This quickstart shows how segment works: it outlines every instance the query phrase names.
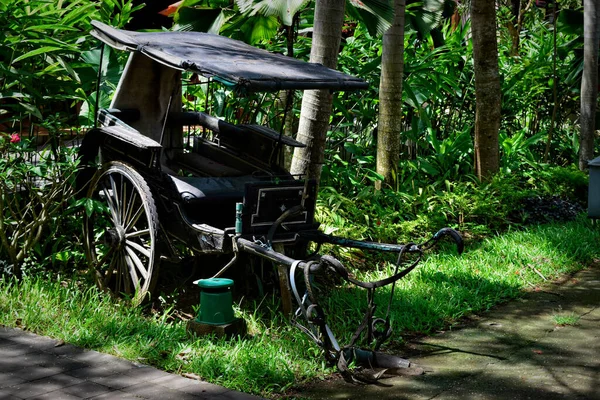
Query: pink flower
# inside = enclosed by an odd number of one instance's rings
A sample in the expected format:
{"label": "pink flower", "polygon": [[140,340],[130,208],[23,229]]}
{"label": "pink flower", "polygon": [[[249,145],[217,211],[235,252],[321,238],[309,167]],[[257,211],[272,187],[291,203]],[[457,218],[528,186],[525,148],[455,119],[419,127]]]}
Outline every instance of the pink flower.
{"label": "pink flower", "polygon": [[14,133],[11,135],[10,142],[13,143],[19,143],[21,140],[20,136],[16,133]]}

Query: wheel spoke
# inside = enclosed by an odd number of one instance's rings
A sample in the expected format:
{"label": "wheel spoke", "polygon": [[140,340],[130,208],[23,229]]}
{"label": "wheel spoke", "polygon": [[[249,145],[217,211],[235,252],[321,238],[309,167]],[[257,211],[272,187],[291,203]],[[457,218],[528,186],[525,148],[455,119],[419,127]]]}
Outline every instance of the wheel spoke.
{"label": "wheel spoke", "polygon": [[150,235],[150,229],[142,229],[144,230],[135,231],[130,233],[126,233],[125,236],[127,238],[139,237],[145,235]]}
{"label": "wheel spoke", "polygon": [[116,257],[115,267],[116,271],[116,283],[114,287],[113,293],[116,294],[120,293],[122,285],[121,258],[122,257]]}
{"label": "wheel spoke", "polygon": [[137,268],[142,275],[145,281],[146,280],[147,280],[149,276],[149,271],[145,268],[144,264],[131,248],[127,247],[126,246],[127,253],[129,258],[132,262],[135,265],[130,265],[130,268],[135,267],[133,268]]}
{"label": "wheel spoke", "polygon": [[129,246],[136,250],[139,254],[140,253],[145,256],[150,260],[151,258],[151,249],[143,246],[135,242],[130,240],[126,240],[126,246]]}
{"label": "wheel spoke", "polygon": [[121,190],[120,195],[120,218],[122,222],[122,225],[125,225],[125,221],[126,205],[125,201],[127,189],[127,185],[124,184],[125,180],[121,178],[120,182],[120,186]]}
{"label": "wheel spoke", "polygon": [[[115,213],[117,217],[117,218],[116,222],[122,226],[122,222],[120,217],[121,213],[121,207],[119,203],[119,197],[118,192],[116,188],[116,183],[113,176],[112,175],[108,175],[113,193],[113,199],[115,203]],[[121,183],[123,180],[123,178],[121,178]]]}
{"label": "wheel spoke", "polygon": [[139,219],[144,213],[144,207],[142,203],[132,218],[127,224],[128,225],[124,227],[125,232],[129,232],[134,225],[136,224]]}
{"label": "wheel spoke", "polygon": [[130,276],[128,272],[129,269],[127,263],[126,259],[126,255],[124,252],[121,254],[120,261],[120,266],[119,275],[122,279],[122,283],[124,291],[127,294],[131,294],[131,286]]}
{"label": "wheel spoke", "polygon": [[130,221],[132,218],[133,209],[138,197],[137,192],[136,190],[132,190],[127,207],[123,221],[123,225],[125,226],[129,226],[130,225]]}
{"label": "wheel spoke", "polygon": [[111,213],[114,225],[119,224],[119,219],[116,212],[117,209],[115,205],[109,190],[104,184],[101,190],[102,190],[108,203],[108,207]]}
{"label": "wheel spoke", "polygon": [[114,273],[115,268],[118,269],[118,257],[113,257],[108,267],[107,268],[103,281],[104,288],[107,288]]}
{"label": "wheel spoke", "polygon": [[[110,247],[109,247],[108,251],[104,254],[100,260],[101,261],[96,261],[96,268],[104,264],[110,255],[114,252],[114,248]],[[112,264],[112,261],[111,262]]]}
{"label": "wheel spoke", "polygon": [[[128,250],[127,254],[125,256],[125,260],[127,264],[129,273],[132,281],[133,285],[137,289],[140,285],[140,279],[137,274],[136,270],[138,267],[134,259],[131,255],[131,250]],[[139,262],[139,258],[137,261]]]}

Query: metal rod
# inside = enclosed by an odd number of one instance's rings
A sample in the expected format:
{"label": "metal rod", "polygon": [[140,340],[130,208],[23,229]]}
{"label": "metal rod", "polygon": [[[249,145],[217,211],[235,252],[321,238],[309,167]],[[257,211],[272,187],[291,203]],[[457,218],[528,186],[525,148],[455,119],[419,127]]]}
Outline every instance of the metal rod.
{"label": "metal rod", "polygon": [[296,260],[270,249],[263,247],[260,245],[246,239],[240,237],[235,239],[240,250],[244,250],[248,252],[268,259],[272,261],[286,265],[291,266]]}
{"label": "metal rod", "polygon": [[95,110],[94,121],[94,128],[97,128],[99,112],[100,96],[100,90],[102,74],[102,69],[104,53],[105,45],[103,42],[101,46],[100,60],[98,68],[98,73],[96,85],[96,92],[95,107],[94,112]]}
{"label": "metal rod", "polygon": [[[406,246],[401,244],[390,244],[356,240],[338,237],[321,233],[316,231],[305,231],[297,233],[300,237],[317,243],[329,243],[346,247],[393,252],[413,252],[412,248],[405,249]],[[417,249],[413,250],[417,252]]]}

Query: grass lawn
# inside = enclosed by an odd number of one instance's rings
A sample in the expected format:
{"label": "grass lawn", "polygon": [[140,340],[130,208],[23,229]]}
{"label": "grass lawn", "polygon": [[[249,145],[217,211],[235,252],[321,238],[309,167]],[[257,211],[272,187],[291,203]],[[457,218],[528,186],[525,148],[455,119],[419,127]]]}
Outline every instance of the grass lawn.
{"label": "grass lawn", "polygon": [[[271,295],[259,301],[243,301],[236,305],[236,312],[248,321],[250,336],[229,341],[212,338],[191,338],[186,335],[185,322],[173,317],[173,308],[157,315],[127,306],[70,277],[41,277],[29,276],[19,282],[6,278],[0,281],[0,325],[16,326],[77,345],[149,364],[171,372],[195,374],[207,381],[249,393],[272,397],[295,385],[334,372],[325,363],[318,348],[296,328],[290,325],[279,312],[278,300]],[[463,256],[457,256],[451,244],[427,254],[422,264],[396,286],[391,314],[394,331],[390,347],[401,343],[403,333],[431,333],[458,323],[462,317],[487,310],[497,304],[519,296],[522,291],[534,287],[546,279],[551,280],[583,268],[600,254],[600,230],[583,216],[574,222],[536,226],[507,232],[475,243],[468,243]],[[328,314],[328,322],[342,344],[347,342],[360,322],[366,302],[366,292],[356,288],[340,286],[319,294],[325,310],[337,310]],[[394,265],[381,262],[371,269],[356,272],[358,279],[376,280],[393,273]],[[385,313],[390,287],[378,289],[376,296],[380,313]]]}

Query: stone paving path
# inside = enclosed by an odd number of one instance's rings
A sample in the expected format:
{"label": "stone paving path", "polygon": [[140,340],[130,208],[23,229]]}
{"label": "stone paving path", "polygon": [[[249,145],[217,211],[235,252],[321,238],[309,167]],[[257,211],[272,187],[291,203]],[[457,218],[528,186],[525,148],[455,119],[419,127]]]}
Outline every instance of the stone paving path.
{"label": "stone paving path", "polygon": [[[340,379],[326,380],[300,389],[297,393],[299,397],[313,399],[395,399],[423,400],[428,399],[479,399],[483,400],[494,399],[600,399],[600,265],[579,272],[564,282],[545,286],[528,293],[522,298],[500,306],[460,329],[444,332],[419,340],[409,341],[404,356],[425,369],[426,373],[418,376],[398,376],[382,380],[379,385],[353,386]],[[557,326],[555,319],[556,315],[576,317],[578,323],[568,326]]]}
{"label": "stone paving path", "polygon": [[38,336],[18,329],[12,329],[0,326],[0,399],[50,399],[54,400],[89,399],[162,399],[190,400],[197,399],[234,400],[252,400],[261,398],[207,383],[172,374],[147,366],[138,364],[116,357],[94,351],[86,350],[45,337]]}

